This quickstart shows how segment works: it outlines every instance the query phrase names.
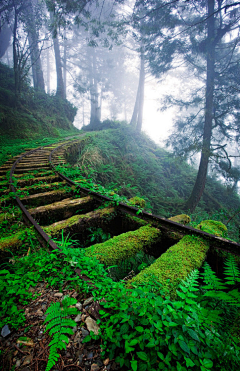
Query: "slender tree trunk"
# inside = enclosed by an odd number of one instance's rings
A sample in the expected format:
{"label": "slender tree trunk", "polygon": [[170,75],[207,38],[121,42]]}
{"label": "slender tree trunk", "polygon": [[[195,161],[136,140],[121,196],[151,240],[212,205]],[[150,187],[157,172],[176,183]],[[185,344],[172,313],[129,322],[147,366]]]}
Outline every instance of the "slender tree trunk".
{"label": "slender tree trunk", "polygon": [[140,78],[139,81],[137,93],[134,107],[134,108],[132,116],[130,123],[131,126],[136,127],[137,119],[138,118],[139,104],[140,87]]}
{"label": "slender tree trunk", "polygon": [[15,95],[16,105],[17,103],[19,98],[20,84],[19,70],[18,65],[18,60],[17,41],[17,32],[18,14],[16,8],[15,9],[14,18],[13,37],[13,58],[14,72],[15,90]]}
{"label": "slender tree trunk", "polygon": [[[55,57],[56,70],[57,78],[57,85],[56,96],[58,96],[62,98],[63,99],[65,98],[64,91],[64,85],[62,69],[62,65],[60,51],[59,45],[58,38],[57,34],[53,36],[53,41]],[[53,20],[53,15],[54,14],[50,13],[51,20]]]}
{"label": "slender tree trunk", "polygon": [[2,58],[10,45],[11,35],[12,37],[12,31],[10,25],[9,27],[6,23],[1,27],[0,28],[0,58]]}
{"label": "slender tree trunk", "polygon": [[33,77],[34,88],[38,90],[45,91],[45,86],[44,82],[42,66],[41,64],[40,53],[38,45],[38,37],[33,9],[33,5],[31,0],[29,2],[29,6],[27,7],[25,11],[26,23],[28,35],[29,45],[31,54],[31,58]]}
{"label": "slender tree trunk", "polygon": [[50,94],[50,58],[49,47],[47,47],[47,93]]}
{"label": "slender tree trunk", "polygon": [[141,52],[141,61],[140,74],[139,83],[140,87],[139,96],[138,117],[137,121],[136,130],[139,132],[141,132],[142,126],[143,113],[144,97],[144,91],[145,77],[145,73],[144,54],[144,48],[142,45]]}
{"label": "slender tree trunk", "polygon": [[190,210],[190,213],[194,211],[204,191],[207,174],[210,152],[212,129],[213,107],[214,83],[215,54],[214,35],[215,24],[214,19],[214,0],[208,0],[208,14],[207,27],[208,31],[207,42],[207,75],[206,86],[205,109],[205,119],[203,135],[203,139],[201,157],[199,168],[196,181],[191,194],[186,204],[186,209]]}
{"label": "slender tree trunk", "polygon": [[63,65],[63,72],[64,88],[64,93],[66,99],[67,89],[67,45],[66,34],[66,30],[64,33],[64,48]]}
{"label": "slender tree trunk", "polygon": [[62,70],[61,60],[59,44],[58,39],[56,34],[56,38],[53,38],[54,49],[55,55],[56,70],[57,76],[57,86],[56,95],[62,98],[63,99],[65,98],[64,91],[64,86]]}
{"label": "slender tree trunk", "polygon": [[131,125],[139,132],[141,131],[142,125],[143,110],[144,98],[144,91],[145,75],[144,54],[144,47],[142,42],[141,46],[140,63],[139,83],[134,108],[130,124]]}
{"label": "slender tree trunk", "polygon": [[95,50],[93,48],[92,52],[91,71],[90,70],[91,80],[90,94],[91,96],[91,109],[90,124],[96,127],[99,123],[100,122],[99,115],[99,106],[98,102],[99,96],[98,92],[97,79],[96,60]]}

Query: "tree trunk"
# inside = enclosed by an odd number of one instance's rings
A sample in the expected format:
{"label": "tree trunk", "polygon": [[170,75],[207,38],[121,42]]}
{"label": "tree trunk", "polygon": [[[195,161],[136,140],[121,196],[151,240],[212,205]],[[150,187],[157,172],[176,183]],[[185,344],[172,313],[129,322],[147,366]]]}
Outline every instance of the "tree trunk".
{"label": "tree trunk", "polygon": [[130,125],[134,127],[135,129],[136,125],[138,116],[139,107],[139,103],[140,87],[140,78],[139,81],[137,93],[134,107],[134,108],[132,116],[130,123]]}
{"label": "tree trunk", "polygon": [[140,65],[139,82],[138,87],[135,104],[130,124],[131,125],[139,132],[141,131],[142,125],[143,110],[144,98],[144,90],[145,76],[144,55],[144,47],[142,43],[141,45],[141,50],[140,61],[141,59]]}
{"label": "tree trunk", "polygon": [[214,0],[208,0],[208,13],[207,28],[208,32],[207,39],[207,75],[206,86],[205,109],[205,117],[202,148],[201,157],[199,168],[196,181],[191,194],[189,198],[186,203],[186,209],[190,210],[190,213],[194,211],[204,191],[207,174],[210,152],[212,129],[213,107],[214,83],[215,56],[214,33],[215,26],[214,17]]}
{"label": "tree trunk", "polygon": [[58,96],[62,98],[63,99],[65,98],[64,91],[64,86],[62,70],[61,59],[59,45],[57,34],[55,38],[53,38],[54,49],[55,55],[56,70],[57,76],[57,85],[56,96]]}
{"label": "tree trunk", "polygon": [[[57,85],[56,96],[58,96],[63,99],[65,99],[64,90],[64,83],[63,78],[62,67],[60,51],[58,39],[58,35],[56,34],[57,35],[53,35],[53,41],[55,57],[56,70],[57,78]],[[53,19],[53,15],[54,14],[50,13],[51,22]]]}
{"label": "tree trunk", "polygon": [[32,1],[29,1],[29,6],[26,8],[25,13],[26,22],[28,37],[31,56],[32,69],[33,77],[34,88],[45,92],[45,87],[42,68],[40,56],[40,53],[38,45],[38,37],[33,9],[33,6]]}
{"label": "tree trunk", "polygon": [[2,58],[7,50],[10,44],[11,37],[12,35],[12,31],[10,25],[9,27],[6,23],[1,27],[0,34],[0,58]]}
{"label": "tree trunk", "polygon": [[47,48],[47,93],[50,94],[50,60],[49,49],[49,45]]}
{"label": "tree trunk", "polygon": [[18,103],[20,87],[20,81],[18,64],[18,60],[17,41],[17,32],[18,14],[16,8],[15,9],[14,18],[13,37],[13,57],[14,73],[15,91],[15,98],[16,104]]}
{"label": "tree trunk", "polygon": [[63,73],[64,77],[63,75],[64,85],[64,94],[66,99],[67,89],[67,45],[66,34],[66,30],[64,33],[64,48],[63,65]]}
{"label": "tree trunk", "polygon": [[141,62],[140,73],[139,84],[140,88],[139,93],[139,99],[138,112],[138,116],[136,128],[136,131],[141,132],[142,126],[143,113],[144,97],[144,91],[145,75],[144,56],[144,48],[142,45],[141,52]]}
{"label": "tree trunk", "polygon": [[96,58],[95,51],[93,48],[92,52],[91,71],[90,69],[91,83],[90,91],[91,101],[91,109],[90,124],[94,126],[95,128],[100,122],[99,113],[100,113],[98,101],[99,99],[97,81]]}

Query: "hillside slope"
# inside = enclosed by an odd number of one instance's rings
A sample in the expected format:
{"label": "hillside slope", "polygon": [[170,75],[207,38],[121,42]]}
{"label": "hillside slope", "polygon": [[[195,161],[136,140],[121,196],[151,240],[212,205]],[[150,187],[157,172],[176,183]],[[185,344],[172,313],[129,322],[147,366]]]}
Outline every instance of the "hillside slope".
{"label": "hillside slope", "polygon": [[[146,210],[165,217],[169,217],[185,211],[182,205],[189,195],[194,184],[197,172],[194,168],[157,145],[144,134],[136,134],[128,125],[112,124],[102,124],[103,129],[109,126],[116,129],[107,129],[96,132],[90,132],[88,142],[81,148],[77,158],[72,159],[73,163],[81,168],[85,176],[92,178],[94,182],[102,184],[107,188],[116,189],[121,194],[129,198],[136,195],[144,198],[147,202]],[[231,216],[240,208],[240,198],[236,193],[232,192],[214,178],[208,177],[204,194],[192,218],[193,225],[204,219],[210,218],[221,221],[226,223]],[[236,223],[228,224],[231,238],[238,240],[238,219]]]}
{"label": "hillside slope", "polygon": [[72,106],[72,104],[66,100],[62,100],[55,96],[51,96],[47,94],[34,90],[27,81],[24,81],[21,92],[19,102],[16,102],[14,90],[14,74],[12,69],[0,63],[0,131],[1,137],[4,136],[12,138],[37,138],[43,136],[57,136],[61,135],[61,131],[78,131],[72,124],[76,113],[76,108]]}

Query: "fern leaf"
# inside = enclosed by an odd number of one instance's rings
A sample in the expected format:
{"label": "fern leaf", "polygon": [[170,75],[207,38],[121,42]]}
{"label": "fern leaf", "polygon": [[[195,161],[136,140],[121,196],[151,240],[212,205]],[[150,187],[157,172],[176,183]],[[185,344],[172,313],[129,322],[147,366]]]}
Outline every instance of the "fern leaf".
{"label": "fern leaf", "polygon": [[51,321],[47,324],[46,328],[45,332],[46,331],[55,326],[59,324],[60,322],[61,324],[61,316],[59,316],[55,318],[48,320]]}
{"label": "fern leaf", "polygon": [[74,327],[76,326],[76,322],[70,318],[63,318],[61,322],[61,326],[70,327]]}
{"label": "fern leaf", "polygon": [[193,270],[184,281],[183,281],[179,284],[179,288],[181,288],[185,295],[190,297],[195,298],[196,296],[196,295],[192,293],[198,291],[198,281],[199,274],[198,270]]}
{"label": "fern leaf", "polygon": [[66,348],[69,341],[68,335],[72,335],[74,333],[71,327],[77,326],[74,320],[66,317],[77,313],[77,309],[74,307],[67,307],[76,304],[77,300],[69,297],[65,297],[62,301],[62,303],[54,303],[50,306],[46,312],[47,313],[47,317],[43,323],[49,322],[46,326],[46,330],[44,331],[50,330],[48,334],[54,337],[49,344],[50,350],[48,362],[46,370],[48,371],[54,366],[57,361],[59,357],[58,351]]}
{"label": "fern leaf", "polygon": [[77,302],[78,301],[74,298],[67,296],[62,300],[62,304],[65,308],[67,305],[67,307],[71,305],[75,305]]}
{"label": "fern leaf", "polygon": [[52,353],[50,352],[48,361],[47,366],[45,371],[49,371],[56,363],[59,357],[59,354],[57,353]]}
{"label": "fern leaf", "polygon": [[224,273],[226,276],[226,283],[232,285],[237,284],[235,283],[240,282],[240,271],[237,265],[235,258],[230,254],[229,254],[225,261],[225,266]]}
{"label": "fern leaf", "polygon": [[201,311],[200,318],[202,321],[202,322],[207,324],[211,326],[214,324],[221,324],[222,322],[222,318],[219,316],[223,313],[222,312],[221,310],[214,310],[211,308],[202,308]]}
{"label": "fern leaf", "polygon": [[54,303],[52,303],[50,307],[46,310],[45,314],[53,313],[53,312],[61,310],[60,309],[60,303],[58,302]]}
{"label": "fern leaf", "polygon": [[72,315],[76,315],[78,312],[77,308],[75,307],[69,307],[71,308],[65,307],[67,308],[63,308],[61,316],[64,317]]}
{"label": "fern leaf", "polygon": [[206,285],[203,286],[203,289],[210,290],[222,290],[226,289],[221,279],[218,278],[211,268],[208,263],[205,262],[203,266],[204,270],[204,273],[202,274],[203,280]]}
{"label": "fern leaf", "polygon": [[49,334],[50,336],[54,334],[55,333],[59,333],[59,332],[61,329],[61,324],[60,326],[59,324],[51,328],[51,331],[50,329]]}

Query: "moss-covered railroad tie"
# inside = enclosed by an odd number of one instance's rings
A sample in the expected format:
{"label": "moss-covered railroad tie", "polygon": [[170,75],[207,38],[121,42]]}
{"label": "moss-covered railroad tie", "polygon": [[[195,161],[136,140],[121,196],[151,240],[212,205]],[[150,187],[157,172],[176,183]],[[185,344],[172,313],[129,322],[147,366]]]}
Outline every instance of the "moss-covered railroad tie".
{"label": "moss-covered railroad tie", "polygon": [[121,261],[133,256],[138,252],[142,250],[147,252],[150,248],[152,244],[157,243],[161,238],[161,233],[159,229],[147,225],[142,227],[135,231],[126,232],[107,241],[103,243],[93,245],[85,250],[88,257],[89,256],[94,256],[106,265],[110,265],[119,263]]}
{"label": "moss-covered railroad tie", "polygon": [[[106,265],[118,264],[121,261],[134,256],[137,252],[142,251],[149,253],[153,245],[158,246],[160,244],[162,237],[162,233],[159,229],[149,226],[151,225],[146,225],[139,228],[139,229],[124,233],[120,235],[116,236],[109,240],[103,243],[96,244],[86,249],[86,254],[89,256],[93,256],[97,257],[100,261]],[[189,216],[182,214],[171,218],[173,221],[184,224],[188,223],[190,220]],[[133,221],[134,221],[134,217],[130,217]]]}
{"label": "moss-covered railroad tie", "polygon": [[[207,252],[210,246],[206,238],[187,235],[182,238],[179,242],[171,247],[163,254],[150,266],[142,271],[131,280],[127,285],[142,283],[151,280],[153,274],[158,281],[174,295],[174,293],[178,285],[180,280],[185,279],[190,272],[195,269],[199,269],[202,265],[206,257]],[[205,232],[213,234],[220,237],[224,237],[226,235],[227,229],[225,225],[220,222],[208,220],[207,221],[203,221],[196,227]]]}

